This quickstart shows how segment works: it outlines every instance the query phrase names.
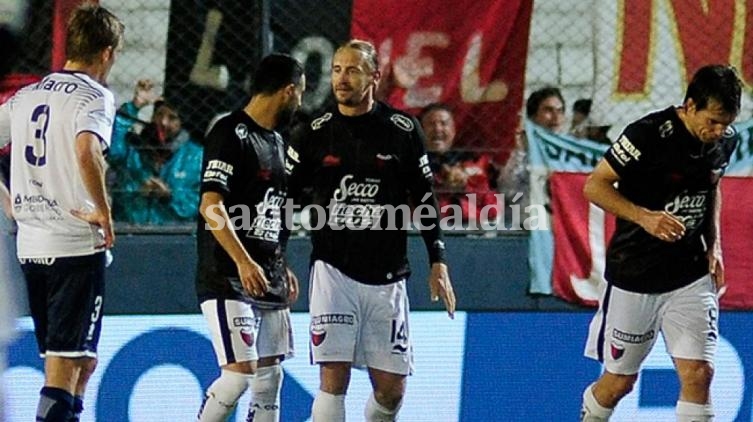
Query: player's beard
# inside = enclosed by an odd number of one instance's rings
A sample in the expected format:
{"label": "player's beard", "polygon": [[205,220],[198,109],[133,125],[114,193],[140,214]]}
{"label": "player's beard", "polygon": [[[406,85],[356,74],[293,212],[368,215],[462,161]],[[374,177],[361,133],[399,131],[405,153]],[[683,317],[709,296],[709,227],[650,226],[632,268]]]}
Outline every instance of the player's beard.
{"label": "player's beard", "polygon": [[279,111],[277,121],[279,126],[288,126],[292,121],[294,115],[298,108],[296,104],[291,101],[291,103]]}
{"label": "player's beard", "polygon": [[352,107],[358,106],[364,102],[366,95],[364,92],[349,86],[349,91],[335,90],[334,94],[336,100],[338,104],[345,106]]}

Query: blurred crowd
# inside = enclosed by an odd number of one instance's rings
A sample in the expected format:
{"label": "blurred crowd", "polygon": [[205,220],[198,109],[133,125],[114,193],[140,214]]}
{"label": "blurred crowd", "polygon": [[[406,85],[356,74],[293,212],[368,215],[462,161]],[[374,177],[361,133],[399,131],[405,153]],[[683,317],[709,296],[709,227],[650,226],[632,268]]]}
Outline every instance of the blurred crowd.
{"label": "blurred crowd", "polygon": [[[457,142],[462,128],[457,127],[452,109],[448,104],[434,103],[424,107],[417,116],[426,137],[426,149],[435,180],[435,188],[442,214],[456,229],[475,228],[479,222],[497,219],[509,205],[519,205],[523,210],[529,203],[529,164],[527,158],[527,141],[523,127],[526,120],[551,133],[610,144],[608,135],[611,125],[587,98],[577,99],[572,106],[570,123],[566,122],[566,103],[558,87],[544,87],[531,93],[527,99],[525,109],[516,138],[515,147],[504,164],[496,161],[498,155],[462,145],[483,145],[483,140]],[[108,183],[112,196],[113,216],[116,222],[141,227],[194,224],[198,211],[198,200],[202,159],[202,142],[183,128],[180,104],[171,104],[163,99],[152,81],[146,79],[135,82],[132,98],[119,107],[108,157],[109,166]],[[0,149],[0,172],[8,172],[9,148]],[[4,88],[0,93],[6,97],[22,84],[19,79]],[[34,82],[34,76],[22,75],[23,83]]]}

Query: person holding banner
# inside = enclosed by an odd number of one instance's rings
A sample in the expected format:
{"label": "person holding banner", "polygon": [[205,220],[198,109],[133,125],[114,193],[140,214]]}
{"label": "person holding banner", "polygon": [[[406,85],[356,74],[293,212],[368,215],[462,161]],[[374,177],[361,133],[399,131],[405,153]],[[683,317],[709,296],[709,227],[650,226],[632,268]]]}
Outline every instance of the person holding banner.
{"label": "person holding banner", "polygon": [[605,369],[601,377],[584,390],[581,421],[607,421],[618,403],[632,389],[641,367],[661,332],[678,373],[680,389],[676,410],[677,421],[711,421],[713,414],[709,391],[713,373],[713,359],[718,339],[718,296],[724,289],[724,271],[719,226],[721,195],[719,183],[737,143],[736,133],[731,125],[740,111],[741,82],[733,67],[711,64],[698,70],[689,84],[683,104],[652,113],[628,125],[588,178],[583,191],[588,200],[617,217],[617,227],[607,250],[605,276],[607,281],[599,300],[599,308],[590,325],[585,355],[602,362]]}

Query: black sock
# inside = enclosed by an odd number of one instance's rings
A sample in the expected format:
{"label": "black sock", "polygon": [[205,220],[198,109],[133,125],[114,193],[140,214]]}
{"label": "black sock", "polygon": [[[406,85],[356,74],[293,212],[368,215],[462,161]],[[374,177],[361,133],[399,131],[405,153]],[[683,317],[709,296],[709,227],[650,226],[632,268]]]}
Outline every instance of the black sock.
{"label": "black sock", "polygon": [[66,391],[58,388],[45,386],[41,389],[36,418],[36,422],[68,422],[73,415],[73,403],[74,399],[72,395]]}
{"label": "black sock", "polygon": [[76,395],[78,396],[74,396],[73,405],[73,415],[69,422],[79,422],[80,416],[83,411],[84,408],[83,403],[83,398],[84,397]]}

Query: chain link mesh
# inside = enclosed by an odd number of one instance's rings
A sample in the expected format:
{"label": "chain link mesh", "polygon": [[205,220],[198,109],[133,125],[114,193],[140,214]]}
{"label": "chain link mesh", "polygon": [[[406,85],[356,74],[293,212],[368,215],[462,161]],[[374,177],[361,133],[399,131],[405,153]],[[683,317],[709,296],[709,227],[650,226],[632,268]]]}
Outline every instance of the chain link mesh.
{"label": "chain link mesh", "polygon": [[[174,106],[190,136],[200,143],[209,122],[217,114],[239,107],[246,102],[249,77],[261,57],[271,51],[287,52],[302,60],[306,68],[308,87],[302,112],[309,116],[330,103],[329,64],[335,47],[349,38],[353,2],[346,0],[258,0],[254,1],[188,0],[100,0],[126,23],[126,45],[109,78],[119,104],[133,100],[136,80],[149,79],[155,83],[154,91]],[[753,14],[746,2],[684,2],[677,0],[617,0],[613,1],[539,0],[534,2],[527,57],[516,58],[526,61],[524,97],[543,86],[555,86],[561,89],[566,101],[566,127],[572,116],[571,107],[577,98],[593,99],[592,117],[611,126],[610,137],[614,138],[626,123],[653,109],[681,102],[690,67],[703,60],[728,61],[747,72],[744,50],[748,36],[744,26]],[[43,74],[49,69],[53,2],[44,0],[31,0],[31,15],[16,71],[25,73]],[[460,127],[457,137],[473,140],[468,149],[485,150],[484,140],[467,133]],[[730,28],[730,46],[717,44],[719,27]],[[146,123],[151,119],[153,108],[148,106],[138,110],[138,118]],[[501,156],[506,156],[515,144],[511,141],[502,147]],[[742,117],[750,114],[749,100],[746,93]],[[437,13],[454,13],[455,8],[436,7]],[[614,54],[618,41],[623,41],[621,50]],[[623,93],[614,94],[616,82]],[[374,19],[378,19],[380,11],[374,9]]]}

